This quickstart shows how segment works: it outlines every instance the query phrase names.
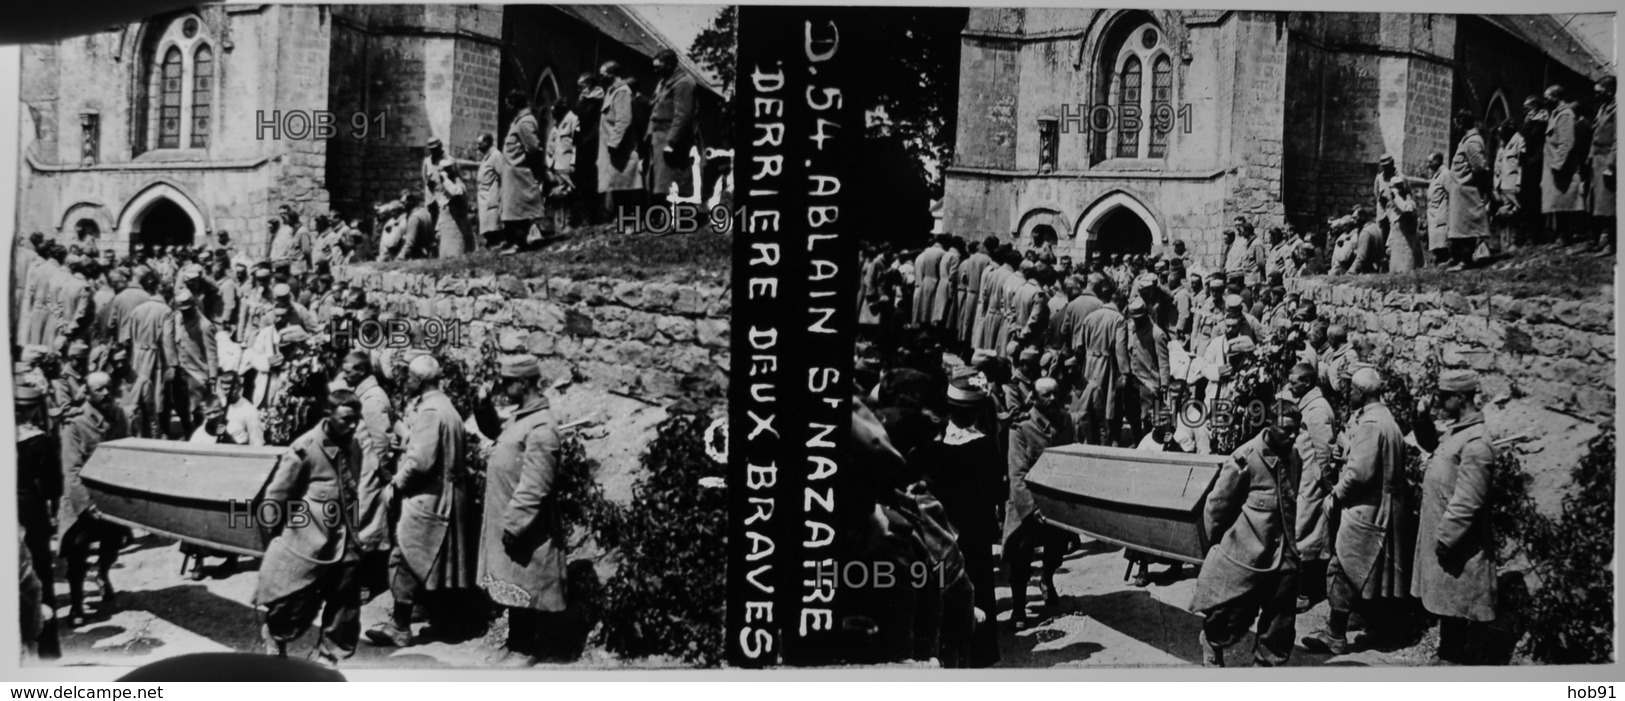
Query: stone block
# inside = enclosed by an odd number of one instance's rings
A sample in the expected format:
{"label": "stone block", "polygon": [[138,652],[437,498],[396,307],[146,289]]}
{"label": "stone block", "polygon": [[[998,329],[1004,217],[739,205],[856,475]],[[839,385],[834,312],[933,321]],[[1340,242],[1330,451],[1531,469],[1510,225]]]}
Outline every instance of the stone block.
{"label": "stone block", "polygon": [[1614,314],[1613,305],[1594,302],[1586,302],[1581,304],[1579,315],[1581,323],[1580,328],[1590,331],[1605,332],[1612,328]]}
{"label": "stone block", "polygon": [[612,296],[617,303],[628,307],[636,308],[641,306],[643,302],[644,283],[624,281],[614,285]]}
{"label": "stone block", "polygon": [[538,331],[534,331],[526,336],[525,345],[527,352],[540,356],[547,356],[556,353],[555,334]]}
{"label": "stone block", "polygon": [[574,308],[565,309],[564,329],[565,333],[579,337],[590,336],[594,334],[594,320],[586,314]]}
{"label": "stone block", "polygon": [[691,286],[680,286],[676,288],[676,295],[673,305],[673,310],[679,314],[695,316],[703,315],[709,298],[701,290]]}
{"label": "stone block", "polygon": [[503,275],[496,278],[496,289],[509,298],[524,298],[529,296],[529,290],[527,285],[522,281],[516,277],[511,275]]}
{"label": "stone block", "polygon": [[1506,295],[1497,295],[1490,296],[1491,314],[1506,321],[1516,321],[1522,318],[1522,310],[1516,299]]}
{"label": "stone block", "polygon": [[626,320],[628,337],[637,340],[647,342],[651,341],[654,337],[659,336],[656,321],[658,317],[650,313],[633,310],[629,312]]}
{"label": "stone block", "polygon": [[729,337],[730,325],[728,319],[720,319],[708,318],[697,321],[696,330],[698,341],[701,345],[710,348],[726,348],[729,344]]}
{"label": "stone block", "polygon": [[617,360],[622,363],[639,368],[647,368],[653,365],[653,349],[646,343],[635,340],[624,340],[616,345],[615,350]]}
{"label": "stone block", "polygon": [[1589,387],[1580,387],[1575,393],[1575,403],[1580,413],[1585,416],[1606,417],[1613,415],[1616,401],[1615,393],[1611,391],[1605,391]]}
{"label": "stone block", "polygon": [[1551,314],[1561,323],[1572,328],[1581,328],[1585,320],[1581,310],[1582,306],[1580,302],[1571,300],[1561,300],[1552,306]]}
{"label": "stone block", "polygon": [[595,330],[598,335],[604,338],[613,339],[621,339],[626,335],[627,329],[627,322],[616,320],[595,321]]}
{"label": "stone block", "polygon": [[692,341],[695,336],[695,322],[686,318],[674,316],[657,316],[656,321],[656,326],[660,334],[677,343],[684,343]]}
{"label": "stone block", "polygon": [[498,346],[499,350],[505,353],[516,353],[524,347],[526,340],[526,335],[522,330],[511,328],[505,328],[498,332]]}
{"label": "stone block", "polygon": [[466,288],[466,293],[470,295],[481,295],[494,294],[499,292],[496,283],[496,279],[492,276],[480,276],[467,279]]}
{"label": "stone block", "polygon": [[670,283],[658,282],[646,284],[644,291],[643,310],[660,313],[673,311],[676,297],[676,286]]}

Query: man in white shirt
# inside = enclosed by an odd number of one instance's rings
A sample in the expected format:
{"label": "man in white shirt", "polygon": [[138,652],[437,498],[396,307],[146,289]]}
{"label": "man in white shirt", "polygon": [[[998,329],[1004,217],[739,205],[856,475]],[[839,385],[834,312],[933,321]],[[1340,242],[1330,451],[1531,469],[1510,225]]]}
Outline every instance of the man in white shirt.
{"label": "man in white shirt", "polygon": [[236,371],[226,371],[221,373],[220,384],[224,409],[224,431],[231,439],[232,444],[259,446],[264,446],[264,432],[259,418],[257,409],[242,393],[241,381]]}

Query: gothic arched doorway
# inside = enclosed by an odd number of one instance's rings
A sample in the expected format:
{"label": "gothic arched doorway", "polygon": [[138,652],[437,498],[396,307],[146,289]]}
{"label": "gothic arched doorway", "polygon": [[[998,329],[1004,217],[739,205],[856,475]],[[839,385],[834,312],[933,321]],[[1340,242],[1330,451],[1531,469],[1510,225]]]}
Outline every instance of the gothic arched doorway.
{"label": "gothic arched doorway", "polygon": [[1100,255],[1127,254],[1145,254],[1151,251],[1153,241],[1150,229],[1141,218],[1125,208],[1119,207],[1104,215],[1092,231],[1090,250]]}
{"label": "gothic arched doorway", "polygon": [[135,218],[131,238],[132,250],[149,244],[155,246],[192,246],[198,233],[191,216],[178,204],[167,198],[161,198],[154,201]]}

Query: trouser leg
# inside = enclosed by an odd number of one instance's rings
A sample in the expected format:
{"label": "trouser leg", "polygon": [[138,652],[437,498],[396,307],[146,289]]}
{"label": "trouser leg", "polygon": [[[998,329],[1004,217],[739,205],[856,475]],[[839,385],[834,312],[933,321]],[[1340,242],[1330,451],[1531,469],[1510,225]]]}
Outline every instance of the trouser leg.
{"label": "trouser leg", "polygon": [[[390,567],[390,590],[396,607],[405,606],[408,611],[422,598],[423,584],[410,570],[400,549],[391,550]],[[408,616],[407,623],[411,622]]]}
{"label": "trouser leg", "polygon": [[347,658],[353,654],[359,640],[361,630],[360,617],[361,600],[360,591],[360,568],[358,560],[348,560],[336,564],[323,576],[322,597],[322,633],[318,646],[318,652],[324,651],[335,658]]}
{"label": "trouser leg", "polygon": [[318,581],[310,586],[276,600],[268,604],[265,619],[266,630],[273,640],[284,646],[301,637],[308,629],[316,617],[318,608],[322,603],[322,583]]}
{"label": "trouser leg", "polygon": [[1298,572],[1289,569],[1278,573],[1263,592],[1255,636],[1254,657],[1256,666],[1280,666],[1288,661],[1296,641],[1296,608]]}

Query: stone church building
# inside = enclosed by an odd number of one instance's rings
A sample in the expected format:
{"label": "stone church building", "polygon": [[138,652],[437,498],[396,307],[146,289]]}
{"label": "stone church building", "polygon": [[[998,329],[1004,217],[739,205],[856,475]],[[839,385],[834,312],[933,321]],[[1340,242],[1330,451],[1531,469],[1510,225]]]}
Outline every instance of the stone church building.
{"label": "stone church building", "polygon": [[[23,49],[19,232],[73,241],[81,229],[93,232],[100,247],[126,251],[135,243],[194,244],[207,232],[225,231],[252,256],[268,246],[268,221],[285,202],[308,218],[329,211],[362,217],[371,204],[418,185],[428,138],[439,137],[452,156],[476,162],[478,136],[493,132],[499,146],[511,117],[501,103],[504,92],[520,88],[541,105],[575,97],[576,76],[612,58],[628,69],[646,95],[655,85],[649,58],[671,43],[639,16],[621,6],[463,5],[287,5],[225,4],[178,11],[137,24]],[[700,85],[701,129],[722,100],[713,81],[682,57]],[[312,124],[331,118],[332,134],[323,139]]]}
{"label": "stone church building", "polygon": [[1197,262],[1213,265],[1221,258],[1222,230],[1241,215],[1264,229],[1287,222],[1314,228],[1369,199],[1379,156],[1392,153],[1405,175],[1423,177],[1430,152],[1451,153],[1461,135],[1451,133],[1450,114],[1469,109],[1484,127],[1522,116],[1522,100],[1554,83],[1588,99],[1594,80],[1613,71],[1608,59],[1548,14],[1519,16],[1227,11],[1145,11],[999,8],[971,10],[962,41],[956,152],[945,174],[944,229],[973,239],[996,235],[1024,246],[1049,238],[1060,252],[1148,252],[1183,240]]}

